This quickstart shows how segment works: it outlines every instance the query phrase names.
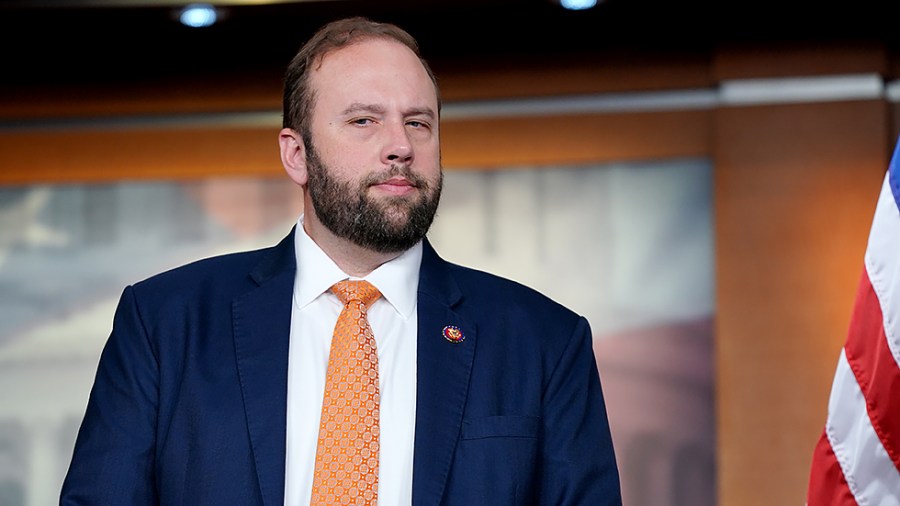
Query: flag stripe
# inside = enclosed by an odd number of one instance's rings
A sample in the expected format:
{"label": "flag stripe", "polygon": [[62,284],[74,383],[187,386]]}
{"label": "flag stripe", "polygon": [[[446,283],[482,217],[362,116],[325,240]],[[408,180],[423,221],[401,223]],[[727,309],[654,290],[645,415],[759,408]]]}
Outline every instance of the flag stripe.
{"label": "flag stripe", "polygon": [[900,477],[869,420],[866,414],[866,401],[855,380],[845,355],[841,354],[829,405],[829,415],[825,430],[834,453],[841,467],[844,477],[858,504],[889,506],[900,505],[900,500],[896,495],[900,487]]}
{"label": "flag stripe", "polygon": [[872,426],[895,467],[900,467],[900,442],[896,436],[900,434],[900,419],[896,415],[897,405],[896,398],[900,388],[900,370],[890,349],[884,329],[882,313],[876,293],[867,276],[863,276],[860,286],[850,332],[845,347],[846,359],[865,400],[865,407]]}
{"label": "flag stripe", "polygon": [[823,431],[819,441],[814,450],[812,469],[807,500],[808,506],[857,506],[857,503],[844,477],[842,469],[832,448],[827,432]]}

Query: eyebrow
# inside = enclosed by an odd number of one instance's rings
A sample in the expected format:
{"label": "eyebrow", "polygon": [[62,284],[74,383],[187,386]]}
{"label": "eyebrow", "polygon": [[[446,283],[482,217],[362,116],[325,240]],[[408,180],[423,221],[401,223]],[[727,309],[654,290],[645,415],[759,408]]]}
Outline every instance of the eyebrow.
{"label": "eyebrow", "polygon": [[427,107],[423,108],[413,108],[405,112],[405,116],[425,116],[431,119],[435,119],[436,115],[432,109]]}
{"label": "eyebrow", "polygon": [[[342,111],[342,115],[350,115],[362,112],[377,114],[386,114],[386,108],[380,105],[361,103],[357,102],[351,104]],[[415,116],[425,116],[432,119],[436,117],[435,112],[430,108],[425,107],[421,108],[412,108],[404,111],[404,117]]]}
{"label": "eyebrow", "polygon": [[386,111],[383,107],[375,105],[356,102],[351,104],[346,108],[342,111],[342,115],[350,115],[362,112],[377,113],[383,113]]}

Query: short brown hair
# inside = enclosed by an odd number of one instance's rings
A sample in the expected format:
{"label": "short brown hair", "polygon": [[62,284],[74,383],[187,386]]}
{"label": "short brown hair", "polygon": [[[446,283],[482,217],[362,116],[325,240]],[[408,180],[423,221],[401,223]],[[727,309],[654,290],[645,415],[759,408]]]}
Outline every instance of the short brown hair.
{"label": "short brown hair", "polygon": [[309,140],[309,123],[315,97],[314,91],[310,89],[310,69],[328,53],[360,41],[374,38],[395,40],[405,45],[417,55],[434,85],[440,110],[441,100],[436,78],[429,66],[420,53],[418,43],[412,35],[394,24],[376,22],[363,17],[351,17],[330,22],[321,28],[301,47],[288,66],[284,78],[283,101],[283,127],[293,129],[301,133],[305,142]]}

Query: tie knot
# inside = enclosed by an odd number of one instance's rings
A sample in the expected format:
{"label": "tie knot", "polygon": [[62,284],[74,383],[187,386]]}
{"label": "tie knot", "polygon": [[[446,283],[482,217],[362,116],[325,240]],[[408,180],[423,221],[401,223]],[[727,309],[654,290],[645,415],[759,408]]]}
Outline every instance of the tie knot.
{"label": "tie knot", "polygon": [[345,305],[351,301],[360,301],[367,306],[369,306],[382,295],[375,286],[368,282],[363,280],[344,280],[333,285],[331,289],[341,301]]}

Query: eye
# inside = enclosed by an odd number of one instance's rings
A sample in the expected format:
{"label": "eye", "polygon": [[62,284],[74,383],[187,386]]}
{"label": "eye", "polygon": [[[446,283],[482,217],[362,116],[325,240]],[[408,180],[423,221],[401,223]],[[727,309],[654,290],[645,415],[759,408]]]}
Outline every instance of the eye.
{"label": "eye", "polygon": [[409,120],[408,122],[407,120],[407,125],[417,129],[422,128],[428,128],[431,126],[427,123],[422,121],[416,120]]}
{"label": "eye", "polygon": [[361,117],[363,118],[356,118],[351,120],[350,123],[356,125],[364,126],[375,122],[372,118],[365,117]]}

